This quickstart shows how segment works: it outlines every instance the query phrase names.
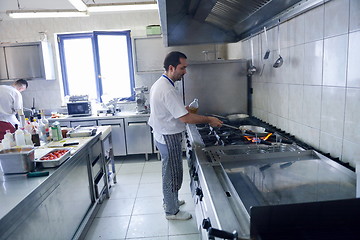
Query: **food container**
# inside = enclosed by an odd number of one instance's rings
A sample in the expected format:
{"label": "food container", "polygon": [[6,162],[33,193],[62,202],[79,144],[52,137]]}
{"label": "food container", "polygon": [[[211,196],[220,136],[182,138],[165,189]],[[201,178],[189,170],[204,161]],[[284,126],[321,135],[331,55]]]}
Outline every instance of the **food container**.
{"label": "food container", "polygon": [[67,133],[67,134],[70,138],[87,137],[92,136],[96,134],[97,129],[93,127],[81,127]]}
{"label": "food container", "polygon": [[[45,168],[50,168],[57,167],[59,166],[69,158],[71,154],[71,149],[73,148],[57,148],[53,149],[47,149],[43,151],[41,155],[36,157],[34,161],[37,163],[39,163]],[[55,159],[49,160],[43,160],[40,158],[46,157],[44,156],[51,154],[49,153],[54,153],[63,150],[67,150],[67,152],[61,156]]]}
{"label": "food container", "polygon": [[32,148],[11,148],[9,149],[4,149],[0,151],[0,167],[2,170],[3,174],[11,174],[26,173],[34,170],[35,166],[34,159],[34,149]]}

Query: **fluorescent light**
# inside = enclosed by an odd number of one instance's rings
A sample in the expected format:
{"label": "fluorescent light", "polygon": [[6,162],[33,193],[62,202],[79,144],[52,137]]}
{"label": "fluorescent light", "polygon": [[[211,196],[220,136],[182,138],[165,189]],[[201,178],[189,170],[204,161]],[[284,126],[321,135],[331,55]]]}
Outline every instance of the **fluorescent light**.
{"label": "fluorescent light", "polygon": [[84,17],[89,16],[87,12],[82,12],[71,10],[63,10],[59,11],[47,10],[16,10],[12,11],[7,11],[6,13],[12,18],[49,18],[70,17]]}
{"label": "fluorescent light", "polygon": [[77,10],[83,12],[81,11],[86,11],[87,9],[87,7],[85,3],[81,0],[68,0]]}
{"label": "fluorescent light", "polygon": [[113,4],[99,5],[95,4],[91,5],[88,5],[88,12],[109,12],[128,11],[132,11],[151,10],[157,10],[158,8],[157,4],[152,4],[154,3],[148,4],[142,3],[144,4]]}

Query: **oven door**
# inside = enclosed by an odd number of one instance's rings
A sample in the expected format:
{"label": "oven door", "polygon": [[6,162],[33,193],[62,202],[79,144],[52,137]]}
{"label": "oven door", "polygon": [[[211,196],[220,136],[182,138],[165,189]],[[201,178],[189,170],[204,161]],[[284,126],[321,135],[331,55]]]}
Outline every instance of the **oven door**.
{"label": "oven door", "polygon": [[88,101],[84,102],[75,102],[67,103],[68,115],[75,116],[82,116],[91,115],[91,107],[90,102],[86,102]]}

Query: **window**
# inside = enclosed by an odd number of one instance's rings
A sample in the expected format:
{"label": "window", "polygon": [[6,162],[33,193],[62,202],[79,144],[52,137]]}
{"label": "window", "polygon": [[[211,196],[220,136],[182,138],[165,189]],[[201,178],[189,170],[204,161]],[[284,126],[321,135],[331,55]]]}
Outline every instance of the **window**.
{"label": "window", "polygon": [[92,99],[96,99],[102,102],[106,102],[114,98],[134,100],[134,77],[130,31],[123,31],[121,32],[99,32],[72,34],[62,34],[58,35],[60,61],[64,88],[64,95],[88,95]]}

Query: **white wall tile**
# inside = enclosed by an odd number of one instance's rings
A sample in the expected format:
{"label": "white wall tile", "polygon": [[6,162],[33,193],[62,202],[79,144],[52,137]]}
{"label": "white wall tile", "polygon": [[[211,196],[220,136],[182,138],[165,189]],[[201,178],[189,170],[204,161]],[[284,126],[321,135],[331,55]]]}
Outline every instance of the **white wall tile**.
{"label": "white wall tile", "polygon": [[304,15],[300,15],[288,21],[288,32],[287,45],[284,45],[288,47],[295,46],[301,44],[303,44],[305,40],[305,20]]}
{"label": "white wall tile", "polygon": [[351,88],[347,88],[346,97],[345,119],[344,128],[344,138],[349,141],[355,142],[356,143],[360,143],[360,113],[359,109],[360,97],[360,89]]}
{"label": "white wall tile", "polygon": [[289,53],[288,64],[284,66],[287,68],[288,78],[288,82],[292,84],[303,84],[304,82],[304,67],[305,53],[304,48],[305,50],[304,44],[300,44],[302,45],[298,45],[289,48]]}
{"label": "white wall tile", "polygon": [[360,31],[358,31],[349,34],[349,39],[348,62],[347,87],[360,87],[360,69],[359,65],[360,47]]}
{"label": "white wall tile", "polygon": [[321,93],[322,91],[321,86],[308,86],[304,85],[304,89],[303,112],[304,115],[303,122],[306,126],[312,127],[318,129],[320,129],[320,124],[321,102]]}
{"label": "white wall tile", "polygon": [[324,52],[323,73],[323,84],[329,86],[345,86],[346,84],[347,55],[348,39],[348,35],[347,35],[336,36],[338,37],[329,38],[324,40]]}
{"label": "white wall tile", "polygon": [[303,97],[304,89],[303,85],[289,85],[289,119],[296,122],[301,123],[303,122],[303,116],[304,118],[303,109]]}
{"label": "white wall tile", "polygon": [[349,0],[334,0],[327,2],[325,5],[325,14],[324,37],[329,37],[338,35],[343,34],[348,32],[349,24],[349,4],[350,6]]}
{"label": "white wall tile", "polygon": [[324,33],[324,7],[322,4],[321,6],[314,9],[306,13],[305,14],[304,20],[305,30],[305,43],[309,42],[323,39]]}
{"label": "white wall tile", "polygon": [[345,106],[345,97],[346,89],[341,87],[325,87],[324,85],[322,95],[321,119],[321,131],[337,136],[341,138],[343,137],[344,118]]}
{"label": "white wall tile", "polygon": [[359,165],[360,161],[360,144],[349,141],[348,141],[344,139],[343,144],[342,157],[342,161],[347,162],[349,162],[351,166],[356,167],[357,162]]}
{"label": "white wall tile", "polygon": [[358,0],[350,0],[350,23],[349,30],[351,31],[360,30],[360,13],[359,15],[360,9],[360,1]]}
{"label": "white wall tile", "polygon": [[342,147],[343,141],[342,143],[342,138],[336,135],[332,135],[324,132],[320,132],[320,147],[319,149],[325,153],[331,153],[329,154],[333,157],[341,158],[342,154]]}
{"label": "white wall tile", "polygon": [[321,85],[322,83],[323,67],[323,40],[318,40],[320,41],[311,42],[304,45],[304,84],[309,85]]}
{"label": "white wall tile", "polygon": [[302,126],[300,135],[303,140],[308,144],[316,148],[319,148],[320,142],[320,130],[316,128],[308,127],[309,126],[300,125]]}

